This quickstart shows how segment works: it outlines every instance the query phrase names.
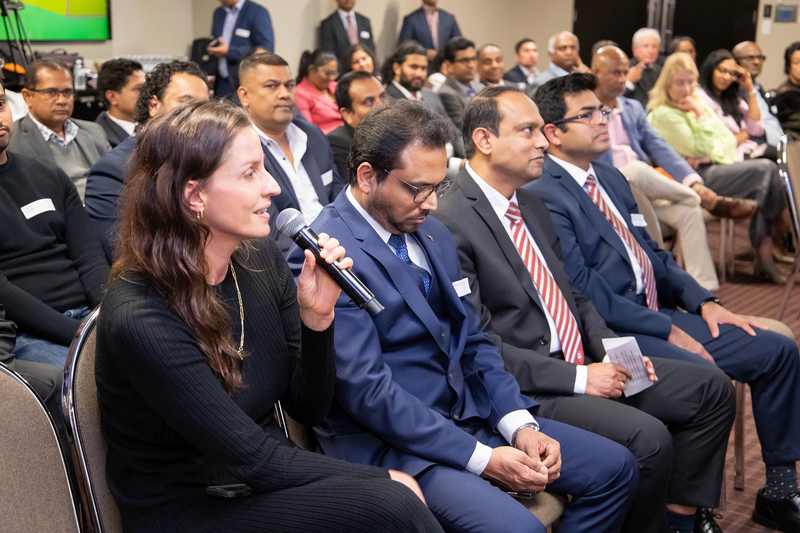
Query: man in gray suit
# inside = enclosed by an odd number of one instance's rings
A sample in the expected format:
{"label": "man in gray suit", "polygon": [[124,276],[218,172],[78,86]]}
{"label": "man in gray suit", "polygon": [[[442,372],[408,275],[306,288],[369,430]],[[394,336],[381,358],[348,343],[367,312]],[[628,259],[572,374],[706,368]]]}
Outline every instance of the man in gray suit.
{"label": "man in gray suit", "polygon": [[84,195],[86,176],[91,165],[111,148],[102,127],[94,123],[70,118],[74,108],[74,90],[71,72],[62,64],[54,61],[40,60],[32,63],[28,68],[22,92],[30,113],[14,123],[15,133],[12,137],[9,148],[11,152],[31,157],[49,166],[57,167],[64,171],[77,188],[82,200]]}
{"label": "man in gray suit", "polygon": [[448,42],[444,48],[443,55],[449,73],[447,79],[440,89],[438,93],[447,112],[453,122],[460,131],[462,126],[465,106],[485,86],[477,80],[477,67],[478,61],[476,49],[473,42],[463,37],[456,37]]}

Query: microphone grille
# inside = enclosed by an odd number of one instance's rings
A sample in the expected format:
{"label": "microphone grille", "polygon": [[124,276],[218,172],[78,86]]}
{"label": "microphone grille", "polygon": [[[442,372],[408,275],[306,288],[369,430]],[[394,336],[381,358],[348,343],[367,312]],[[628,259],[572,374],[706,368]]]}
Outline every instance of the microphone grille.
{"label": "microphone grille", "polygon": [[286,208],[279,213],[275,222],[275,226],[278,232],[292,238],[306,225],[305,219],[303,215],[299,210],[292,208]]}

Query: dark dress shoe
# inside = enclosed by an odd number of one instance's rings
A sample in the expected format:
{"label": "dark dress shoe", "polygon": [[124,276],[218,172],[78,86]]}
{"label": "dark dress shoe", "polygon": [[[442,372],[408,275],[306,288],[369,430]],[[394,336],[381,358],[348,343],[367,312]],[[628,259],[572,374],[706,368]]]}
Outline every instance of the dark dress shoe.
{"label": "dark dress shoe", "polygon": [[789,533],[796,533],[800,532],[800,493],[796,493],[786,498],[779,500],[774,500],[764,497],[763,489],[758,492],[757,496],[755,509],[752,517],[753,521],[764,526]]}
{"label": "dark dress shoe", "polygon": [[713,509],[707,508],[698,508],[696,512],[694,529],[693,530],[694,533],[723,533],[723,531],[717,523],[716,520],[716,516]]}
{"label": "dark dress shoe", "polygon": [[757,256],[754,262],[754,273],[755,277],[762,279],[774,284],[782,285],[786,283],[787,279],[778,269],[771,257],[767,260],[765,260]]}
{"label": "dark dress shoe", "polygon": [[757,203],[753,200],[747,199],[718,196],[711,206],[705,207],[712,215],[723,218],[740,219],[747,218],[753,215],[757,207]]}

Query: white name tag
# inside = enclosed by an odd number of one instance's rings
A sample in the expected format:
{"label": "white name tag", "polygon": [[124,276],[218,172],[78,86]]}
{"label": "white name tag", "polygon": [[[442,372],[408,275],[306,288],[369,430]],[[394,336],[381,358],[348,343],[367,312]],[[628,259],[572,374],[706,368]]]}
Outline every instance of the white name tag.
{"label": "white name tag", "polygon": [[239,28],[235,29],[235,36],[236,36],[244,38],[249,38],[251,33],[250,30],[243,28]]}
{"label": "white name tag", "polygon": [[367,30],[362,30],[360,33],[360,37],[363,39],[369,39],[370,37],[370,32],[366,31]]}
{"label": "white name tag", "polygon": [[333,173],[331,169],[321,175],[321,180],[323,185],[325,186],[329,185],[332,181],[333,177]]}
{"label": "white name tag", "polygon": [[452,283],[452,285],[456,293],[459,298],[467,295],[471,294],[471,291],[468,280],[467,278],[463,278],[459,280]]}
{"label": "white name tag", "polygon": [[37,200],[21,207],[21,210],[26,219],[30,219],[45,212],[56,210],[51,198],[45,198],[43,199]]}
{"label": "white name tag", "polygon": [[638,213],[632,213],[631,216],[632,222],[634,226],[641,227],[646,227],[646,221],[643,215]]}

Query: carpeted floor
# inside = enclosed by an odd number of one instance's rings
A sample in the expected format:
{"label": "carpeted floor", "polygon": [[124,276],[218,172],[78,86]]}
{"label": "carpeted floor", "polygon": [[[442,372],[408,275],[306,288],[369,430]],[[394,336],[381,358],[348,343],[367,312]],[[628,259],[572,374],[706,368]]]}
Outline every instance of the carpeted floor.
{"label": "carpeted floor", "polygon": [[[725,477],[726,493],[726,502],[719,512],[722,517],[719,522],[726,533],[764,533],[772,530],[756,524],[750,519],[754,504],[756,491],[764,484],[764,466],[761,460],[760,447],[753,421],[750,400],[748,391],[745,414],[745,491],[735,491],[733,481],[734,472],[733,443],[732,434],[727,453]],[[767,284],[754,279],[752,275],[752,262],[736,262],[736,271],[719,290],[718,295],[725,306],[735,312],[777,319],[786,287]],[[800,286],[795,286],[790,297],[783,320],[797,335],[800,331]],[[740,223],[737,228],[736,237],[736,251],[741,252],[748,249],[746,225]],[[709,240],[716,257],[719,229],[717,222],[708,223]],[[785,271],[789,272],[788,266],[781,266]]]}

